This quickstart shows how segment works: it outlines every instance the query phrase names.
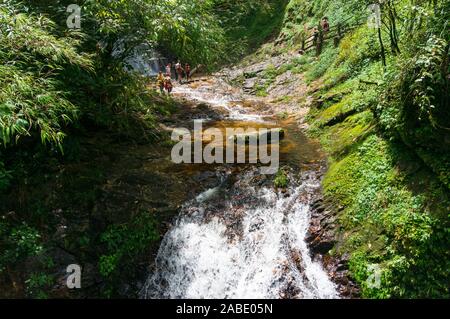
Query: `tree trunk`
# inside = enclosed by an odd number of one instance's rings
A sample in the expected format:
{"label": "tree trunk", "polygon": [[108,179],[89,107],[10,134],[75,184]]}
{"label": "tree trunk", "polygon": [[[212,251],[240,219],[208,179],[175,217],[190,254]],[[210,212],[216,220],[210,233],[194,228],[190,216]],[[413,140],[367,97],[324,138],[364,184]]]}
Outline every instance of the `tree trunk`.
{"label": "tree trunk", "polygon": [[378,28],[378,38],[380,43],[381,53],[382,63],[385,68],[386,66],[386,57],[384,44],[382,38],[381,28]]}

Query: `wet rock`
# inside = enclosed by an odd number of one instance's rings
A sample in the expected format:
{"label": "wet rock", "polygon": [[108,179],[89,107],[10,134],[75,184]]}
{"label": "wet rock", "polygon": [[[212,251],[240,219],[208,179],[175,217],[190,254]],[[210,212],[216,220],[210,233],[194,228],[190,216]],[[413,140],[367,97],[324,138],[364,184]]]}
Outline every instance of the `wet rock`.
{"label": "wet rock", "polygon": [[340,295],[344,298],[355,298],[359,297],[359,289],[352,279],[349,272],[348,264],[350,256],[347,254],[340,256],[333,256],[329,255],[329,251],[334,248],[338,241],[337,237],[338,227],[336,222],[339,209],[334,207],[330,209],[331,205],[324,202],[322,198],[318,198],[313,203],[311,207],[312,210],[311,214],[312,218],[310,227],[307,234],[306,241],[310,248],[313,255],[316,259],[321,259],[325,268],[329,273],[333,281],[338,287]]}
{"label": "wet rock", "polygon": [[218,178],[215,172],[211,171],[203,171],[205,172],[200,172],[196,174],[193,178],[194,181],[200,184],[206,189],[215,187],[218,183]]}
{"label": "wet rock", "polygon": [[230,141],[235,141],[233,142],[237,143],[237,141],[245,141],[246,144],[251,143],[249,142],[253,140],[258,142],[262,141],[266,141],[271,144],[272,139],[272,135],[274,135],[278,136],[279,140],[280,140],[284,139],[285,135],[285,133],[284,129],[278,128],[275,129],[271,129],[264,132],[257,131],[249,133],[243,134],[238,134],[229,138]]}
{"label": "wet rock", "polygon": [[348,260],[340,259],[337,264],[336,271],[344,271],[349,269],[348,262]]}
{"label": "wet rock", "polygon": [[254,93],[256,90],[255,86],[256,88],[257,79],[253,78],[255,79],[249,79],[244,82],[243,87],[243,91],[248,94]]}
{"label": "wet rock", "polygon": [[323,255],[328,253],[334,246],[336,243],[336,241],[328,238],[318,237],[317,238],[313,240],[310,244],[311,249],[315,254],[319,254]]}

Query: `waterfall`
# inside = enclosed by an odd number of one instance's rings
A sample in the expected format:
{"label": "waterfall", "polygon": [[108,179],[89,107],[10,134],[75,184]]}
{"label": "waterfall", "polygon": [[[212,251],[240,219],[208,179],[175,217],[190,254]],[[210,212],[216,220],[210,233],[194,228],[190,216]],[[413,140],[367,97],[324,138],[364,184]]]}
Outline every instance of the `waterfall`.
{"label": "waterfall", "polygon": [[305,240],[310,218],[310,203],[312,194],[316,191],[320,184],[313,172],[305,173],[299,183],[291,187],[286,195],[268,186],[258,187],[258,173],[252,170],[239,176],[235,185],[208,190],[184,206],[181,213],[174,226],[166,235],[160,247],[156,261],[156,268],[150,276],[142,292],[142,298],[216,298],[220,299],[313,298],[338,298],[336,289],[318,262],[312,260]]}
{"label": "waterfall", "polygon": [[144,75],[149,76],[156,76],[160,70],[165,72],[165,67],[168,63],[168,59],[160,55],[157,51],[153,50],[147,45],[143,44],[135,48],[132,54],[126,61],[130,68],[132,70]]}
{"label": "waterfall", "polygon": [[[157,75],[159,71],[165,72],[165,66],[169,63],[168,59],[164,57],[149,44],[143,42],[142,44],[135,46],[124,60],[126,66],[126,70],[132,72],[136,72],[142,75],[152,77]],[[113,51],[113,56],[117,56],[121,55],[124,51],[125,44],[126,40],[122,40],[117,42]]]}

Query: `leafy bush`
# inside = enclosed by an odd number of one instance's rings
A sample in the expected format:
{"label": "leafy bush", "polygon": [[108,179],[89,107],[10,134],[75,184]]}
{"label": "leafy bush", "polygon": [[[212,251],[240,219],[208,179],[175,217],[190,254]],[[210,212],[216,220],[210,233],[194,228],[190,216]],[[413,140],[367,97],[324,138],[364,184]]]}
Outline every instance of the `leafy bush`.
{"label": "leafy bush", "polygon": [[48,297],[47,292],[55,280],[53,276],[43,273],[33,273],[30,277],[26,282],[27,288],[27,292],[30,297],[40,299],[47,299]]}
{"label": "leafy bush", "polygon": [[317,61],[313,62],[312,66],[306,73],[306,79],[309,83],[319,78],[324,75],[334,62],[337,54],[337,50],[329,46],[324,50],[323,54],[319,57]]}
{"label": "leafy bush", "polygon": [[432,36],[414,57],[401,59],[396,66],[390,73],[382,92],[382,100],[377,110],[377,114],[380,123],[388,133],[401,136],[408,145],[426,147],[435,146],[449,152],[450,146],[446,138],[449,129],[447,123],[450,123],[450,112],[448,108],[449,97],[447,76],[449,72],[448,59],[448,44],[445,40]]}
{"label": "leafy bush", "polygon": [[226,53],[223,58],[225,62],[232,62],[258,47],[272,36],[276,36],[282,25],[286,6],[289,0],[248,0],[244,1],[226,0],[212,0],[214,4],[212,8],[220,22],[220,25],[225,32],[225,44],[224,48]]}
{"label": "leafy bush", "polygon": [[152,243],[159,238],[159,234],[157,230],[157,225],[153,215],[146,213],[142,213],[128,224],[116,225],[109,227],[101,236],[101,242],[106,245],[105,255],[100,257],[99,266],[100,273],[106,278],[114,279],[120,270],[126,269],[127,265],[132,264],[137,256],[149,248]]}
{"label": "leafy bush", "polygon": [[16,265],[31,256],[34,256],[38,254],[42,251],[41,236],[37,230],[24,223],[18,226],[12,226],[4,221],[0,221],[0,236],[2,240],[0,243],[0,273],[5,270],[7,265]]}
{"label": "leafy bush", "polygon": [[60,90],[64,85],[60,78],[61,70],[71,65],[86,69],[92,69],[91,62],[87,56],[76,52],[76,46],[81,41],[76,38],[58,38],[52,35],[55,25],[49,20],[42,17],[38,19],[24,14],[12,14],[6,8],[0,8],[0,138],[5,146],[22,137],[35,133],[40,135],[42,142],[60,145],[65,134],[64,127],[70,122],[74,121],[77,116],[77,107],[67,99],[67,94]]}

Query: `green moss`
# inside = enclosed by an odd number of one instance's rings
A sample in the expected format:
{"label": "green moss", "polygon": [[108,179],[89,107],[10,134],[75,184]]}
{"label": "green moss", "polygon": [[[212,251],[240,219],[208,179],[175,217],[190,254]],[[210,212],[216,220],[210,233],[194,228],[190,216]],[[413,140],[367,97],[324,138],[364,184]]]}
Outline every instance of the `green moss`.
{"label": "green moss", "polygon": [[[350,269],[356,280],[360,283],[364,297],[381,298],[389,297],[448,296],[449,292],[441,283],[448,274],[449,260],[443,257],[449,240],[445,235],[445,225],[430,209],[429,202],[435,200],[444,209],[448,202],[442,201],[442,197],[445,192],[440,186],[419,191],[411,189],[411,185],[405,181],[411,177],[398,169],[399,153],[409,151],[372,134],[355,150],[340,160],[332,163],[324,181],[325,196],[333,201],[339,207],[344,208],[339,218],[343,233],[347,233],[339,249],[339,253],[352,252]],[[375,288],[368,284],[370,276],[368,270],[373,263],[380,269],[381,285]],[[433,260],[433,269],[430,268],[429,260]],[[415,286],[411,287],[413,281]],[[418,270],[422,275],[418,275]]]}
{"label": "green moss", "polygon": [[323,146],[331,155],[336,157],[344,153],[350,149],[368,134],[372,127],[373,116],[370,111],[364,111],[366,112],[358,113],[349,117],[343,122],[333,126],[320,135]]}
{"label": "green moss", "polygon": [[342,44],[335,63],[331,64],[322,76],[323,86],[314,96],[323,100],[321,107],[312,109],[307,117],[311,125],[309,134],[319,138],[330,157],[329,169],[323,181],[324,195],[339,210],[340,242],[333,250],[335,254],[350,253],[350,272],[361,288],[363,298],[393,298],[436,297],[449,296],[449,289],[445,284],[448,280],[450,267],[449,256],[448,217],[449,197],[445,187],[446,173],[445,164],[433,162],[427,151],[421,158],[438,173],[434,176],[412,150],[400,143],[396,143],[376,133],[373,111],[378,102],[377,85],[360,85],[359,80],[378,82],[383,78],[379,63],[370,63],[364,68],[363,52],[353,52],[358,45],[354,43],[354,37],[349,37],[350,45]]}

